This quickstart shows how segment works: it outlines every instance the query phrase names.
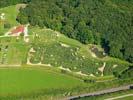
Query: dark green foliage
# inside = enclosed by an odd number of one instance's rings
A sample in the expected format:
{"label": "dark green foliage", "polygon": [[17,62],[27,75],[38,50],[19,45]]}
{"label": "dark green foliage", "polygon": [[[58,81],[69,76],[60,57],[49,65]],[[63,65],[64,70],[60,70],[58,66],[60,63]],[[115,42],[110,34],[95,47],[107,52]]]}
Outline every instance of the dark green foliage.
{"label": "dark green foliage", "polygon": [[133,22],[133,5],[132,7],[133,1],[131,0],[81,0],[32,0],[26,8],[19,13],[18,18],[17,18],[20,23],[25,23],[29,22],[32,25],[38,25],[41,27],[45,26],[47,27],[61,32],[68,36],[68,37],[76,39],[80,41],[85,44],[91,43],[104,45],[104,47],[108,52],[108,54],[114,57],[115,57],[127,60],[131,62],[133,62],[133,36],[132,38],[133,32],[132,28]]}
{"label": "dark green foliage", "polygon": [[96,80],[86,79],[83,81],[86,83],[94,83],[95,81]]}
{"label": "dark green foliage", "polygon": [[131,78],[133,78],[133,66],[130,66],[127,70],[123,71],[119,77],[122,79]]}
{"label": "dark green foliage", "polygon": [[7,29],[11,28],[11,24],[7,22],[5,23],[4,24],[4,28],[8,28]]}
{"label": "dark green foliage", "polygon": [[94,54],[95,53],[96,56],[100,58],[103,58],[107,55],[103,53],[105,52],[98,50],[98,48],[94,47],[92,47],[91,50]]}
{"label": "dark green foliage", "polygon": [[27,3],[31,1],[32,0],[0,0],[0,8],[8,6],[13,5],[20,3]]}
{"label": "dark green foliage", "polygon": [[[21,24],[26,24],[28,20],[28,17],[25,15],[25,13],[21,13],[18,15],[16,20],[20,19],[19,21]],[[23,9],[20,9],[20,11],[23,11]],[[31,23],[31,24],[33,24]],[[20,18],[21,18],[21,19]]]}
{"label": "dark green foliage", "polygon": [[114,71],[113,74],[115,77],[119,77],[120,76],[118,72]]}
{"label": "dark green foliage", "polygon": [[0,8],[12,5],[19,3],[21,0],[0,0]]}
{"label": "dark green foliage", "polygon": [[[46,44],[37,44],[35,45],[34,43],[33,47],[37,52],[33,54],[34,56],[33,58],[32,56],[31,62],[34,63],[39,63],[41,60],[43,64],[51,64],[52,66],[59,67],[61,66],[65,68],[69,68],[70,70],[77,71],[82,71],[82,72],[87,74],[90,73],[96,72],[98,67],[101,65],[102,65],[100,61],[97,66],[95,63],[99,61],[95,61],[90,59],[85,59],[80,55],[78,54],[77,49],[73,47],[69,48],[63,47],[59,44],[57,43],[49,44],[51,45],[44,43]],[[92,66],[94,67],[91,67]],[[90,67],[92,68],[89,68]]]}

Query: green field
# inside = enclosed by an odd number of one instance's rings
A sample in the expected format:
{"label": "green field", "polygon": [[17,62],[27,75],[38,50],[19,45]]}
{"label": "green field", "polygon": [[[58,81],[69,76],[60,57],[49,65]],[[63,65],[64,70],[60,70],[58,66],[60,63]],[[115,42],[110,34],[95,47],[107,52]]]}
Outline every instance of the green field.
{"label": "green field", "polygon": [[78,86],[82,86],[85,85],[81,80],[74,78],[73,77],[58,73],[47,70],[45,70],[37,68],[1,68],[0,71],[0,96],[5,96],[10,94],[11,95],[23,95],[27,93],[31,93],[38,92],[42,90],[49,90],[53,89],[53,91],[57,89],[64,90],[71,89]]}
{"label": "green field", "polygon": [[[0,100],[18,100],[22,99],[27,100],[49,100],[52,96],[53,98],[53,100],[59,100],[60,98],[64,98],[67,96],[75,95],[86,92],[90,92],[107,88],[111,87],[118,86],[121,84],[126,84],[129,82],[129,84],[133,81],[124,81],[126,82],[114,81],[106,82],[86,83],[81,79],[74,77],[73,77],[70,75],[63,74],[58,70],[57,70],[54,68],[45,67],[45,68],[37,66],[36,67],[28,66],[24,66],[22,67],[0,68]],[[114,95],[113,93],[113,96],[117,96],[119,94]],[[105,97],[109,97],[108,95],[106,96],[105,94]],[[125,91],[123,94],[126,93]]]}
{"label": "green field", "polygon": [[28,46],[24,44],[24,43],[21,39],[19,40],[16,39],[16,37],[0,37],[0,65],[4,64],[5,65],[21,65],[23,62],[27,54]]}
{"label": "green field", "polygon": [[133,98],[133,96],[128,96],[130,97],[126,97],[118,99],[116,100],[132,100]]}
{"label": "green field", "polygon": [[[5,15],[5,20],[0,20],[0,35],[2,35],[6,32],[11,28],[14,27],[14,26],[20,24],[16,21],[17,13],[18,15],[18,10],[16,9],[16,5],[12,5],[14,6],[11,6],[3,8],[0,9],[0,14],[4,13]],[[9,28],[4,28],[4,24],[7,24],[11,27]]]}

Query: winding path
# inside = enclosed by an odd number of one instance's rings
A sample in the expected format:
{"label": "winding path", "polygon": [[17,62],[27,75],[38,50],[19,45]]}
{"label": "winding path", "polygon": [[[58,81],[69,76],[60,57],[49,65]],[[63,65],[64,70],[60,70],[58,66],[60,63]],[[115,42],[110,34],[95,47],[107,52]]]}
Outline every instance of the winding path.
{"label": "winding path", "polygon": [[109,93],[116,92],[118,91],[131,89],[131,88],[133,85],[133,84],[128,85],[115,88],[107,89],[99,91],[96,92],[83,94],[75,96],[71,96],[63,99],[64,100],[74,100],[80,98],[92,96],[96,96]]}

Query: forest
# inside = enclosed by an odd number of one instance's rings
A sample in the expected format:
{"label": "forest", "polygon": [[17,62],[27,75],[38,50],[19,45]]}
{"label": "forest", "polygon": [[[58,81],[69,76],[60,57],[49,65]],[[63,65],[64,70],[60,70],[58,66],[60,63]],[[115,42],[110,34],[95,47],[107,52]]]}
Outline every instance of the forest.
{"label": "forest", "polygon": [[22,9],[20,9],[20,12],[16,20],[23,24],[29,23],[33,26],[37,25],[43,28],[44,27],[50,28],[54,30],[58,31],[64,34],[69,37],[77,40],[84,44],[92,44],[101,45],[105,50],[107,54],[113,57],[119,58],[131,62],[133,62],[133,13],[133,0],[11,0],[4,0],[0,1],[0,7],[2,7],[18,3],[26,3],[28,4],[26,8]]}
{"label": "forest", "polygon": [[14,5],[20,3],[28,3],[32,0],[0,0],[0,8],[10,6],[10,5]]}

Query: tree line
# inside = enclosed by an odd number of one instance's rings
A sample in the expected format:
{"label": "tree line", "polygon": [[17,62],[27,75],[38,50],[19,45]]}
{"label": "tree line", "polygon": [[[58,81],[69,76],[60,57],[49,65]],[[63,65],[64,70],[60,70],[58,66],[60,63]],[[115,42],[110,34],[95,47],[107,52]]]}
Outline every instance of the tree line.
{"label": "tree line", "polygon": [[0,0],[0,8],[8,6],[13,5],[20,3],[28,3],[32,0]]}
{"label": "tree line", "polygon": [[[133,48],[133,0],[15,0],[17,1],[26,2],[24,3],[29,3],[27,7],[23,9],[21,9],[17,19],[21,24],[29,23],[34,26],[37,25],[43,28],[44,26],[52,29],[55,30],[59,31],[69,37],[77,40],[85,44],[89,44],[90,43],[94,44],[101,45],[109,55],[118,58],[126,60],[130,62],[133,62],[133,52],[132,54]],[[9,1],[11,0],[7,0],[5,1]]]}

